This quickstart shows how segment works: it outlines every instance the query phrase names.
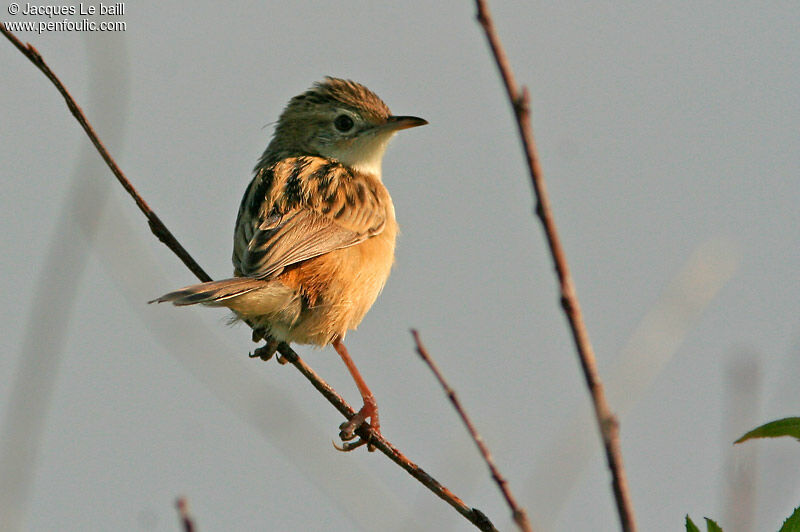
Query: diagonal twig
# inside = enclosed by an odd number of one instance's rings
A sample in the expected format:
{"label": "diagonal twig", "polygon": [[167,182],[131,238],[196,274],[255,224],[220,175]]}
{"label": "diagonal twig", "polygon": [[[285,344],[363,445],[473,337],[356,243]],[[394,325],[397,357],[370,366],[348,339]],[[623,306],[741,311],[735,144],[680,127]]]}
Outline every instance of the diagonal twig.
{"label": "diagonal twig", "polygon": [[157,238],[170,248],[187,267],[191,271],[203,282],[212,281],[209,275],[203,270],[183,247],[139,194],[118,166],[104,146],[80,108],[56,75],[51,70],[37,50],[29,43],[23,43],[0,23],[0,30],[54,85],[64,98],[67,106],[81,126],[123,188],[128,192],[147,219],[150,229]]}
{"label": "diagonal twig", "polygon": [[[458,497],[424,470],[410,460],[387,440],[373,432],[371,426],[365,421],[355,432],[363,441],[367,441],[429,489],[435,494],[449,504],[459,513],[481,530],[488,531],[496,530],[490,520],[479,510],[468,506]],[[281,342],[279,350],[284,359],[294,365],[325,398],[341,413],[348,419],[352,418],[356,412],[329,384],[316,374],[312,368],[305,363],[300,356],[286,344]]]}
{"label": "diagonal twig", "polygon": [[613,490],[622,529],[627,532],[634,532],[636,528],[633,508],[629,493],[621,451],[618,421],[610,409],[597,368],[595,357],[584,321],[564,250],[559,239],[535,145],[530,118],[529,94],[525,86],[520,90],[517,85],[507,57],[495,28],[485,0],[476,0],[477,19],[484,31],[506,89],[507,94],[515,114],[518,131],[522,142],[536,199],[536,213],[542,222],[559,281],[562,303],[578,353],[587,386],[590,392],[597,422],[605,449],[607,462],[612,475]]}
{"label": "diagonal twig", "polygon": [[508,485],[508,481],[501,475],[486,444],[462,406],[454,390],[450,387],[425,347],[422,343],[417,330],[412,329],[411,333],[415,342],[417,352],[432,371],[462,420],[490,470],[491,476],[497,484],[501,492],[512,512],[512,517],[522,532],[532,532],[532,528],[524,509],[518,505]]}
{"label": "diagonal twig", "polygon": [[[141,211],[145,214],[152,232],[203,282],[212,280],[177,240],[134,188],[108,152],[78,105],[56,75],[52,71],[37,50],[31,44],[24,44],[0,23],[0,32],[14,44],[30,61],[36,65],[55,86],[64,98],[69,109],[83,128],[99,153],[123,187],[131,196]],[[416,464],[412,462],[387,440],[376,435],[368,424],[364,423],[356,432],[362,439],[378,449],[477,527],[484,531],[496,531],[490,520],[479,510],[468,506],[448,489]],[[349,420],[355,414],[355,410],[329,385],[308,366],[291,347],[283,343],[278,350],[285,359],[293,364],[332,405]]]}

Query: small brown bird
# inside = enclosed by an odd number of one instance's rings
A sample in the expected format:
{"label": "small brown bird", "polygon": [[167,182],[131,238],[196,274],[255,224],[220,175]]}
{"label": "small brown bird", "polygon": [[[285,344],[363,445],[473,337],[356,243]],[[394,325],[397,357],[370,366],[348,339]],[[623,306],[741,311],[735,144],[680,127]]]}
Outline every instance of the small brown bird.
{"label": "small brown bird", "polygon": [[182,305],[200,304],[227,307],[254,328],[253,341],[263,338],[267,343],[255,353],[265,360],[272,356],[281,342],[320,345],[332,344],[348,368],[363,398],[364,405],[352,419],[342,424],[342,438],[348,440],[367,418],[375,431],[380,432],[377,403],[342,343],[348,330],[356,328],[381,291],[389,275],[394,258],[395,239],[398,231],[392,200],[381,179],[381,161],[390,138],[399,130],[428,124],[424,119],[411,116],[393,116],[384,102],[366,87],[353,81],[327,77],[290,101],[279,118],[273,138],[254,169],[255,176],[246,190],[239,209],[234,236],[234,278],[188,286],[154,300]]}

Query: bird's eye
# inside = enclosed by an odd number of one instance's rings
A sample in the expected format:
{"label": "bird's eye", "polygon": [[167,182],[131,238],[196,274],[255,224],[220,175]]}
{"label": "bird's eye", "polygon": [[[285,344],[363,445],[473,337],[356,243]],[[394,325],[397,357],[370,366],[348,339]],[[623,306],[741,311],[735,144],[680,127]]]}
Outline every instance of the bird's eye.
{"label": "bird's eye", "polygon": [[354,122],[352,118],[345,114],[343,114],[336,117],[334,121],[334,125],[338,131],[342,132],[346,132],[351,130],[354,126]]}

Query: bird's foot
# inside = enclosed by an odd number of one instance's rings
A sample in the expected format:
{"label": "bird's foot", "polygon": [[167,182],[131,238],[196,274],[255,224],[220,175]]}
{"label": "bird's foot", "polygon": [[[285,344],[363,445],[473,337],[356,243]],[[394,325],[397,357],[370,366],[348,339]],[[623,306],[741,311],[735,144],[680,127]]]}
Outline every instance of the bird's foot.
{"label": "bird's foot", "polygon": [[[264,361],[270,360],[275,354],[280,343],[268,334],[265,334],[263,337],[266,341],[265,345],[256,349],[253,353],[249,354],[249,358],[259,358]],[[286,362],[279,356],[278,361],[283,364]],[[254,329],[253,337],[256,342],[256,332]]]}
{"label": "bird's foot", "polygon": [[[333,444],[337,449],[344,452],[348,452],[367,444],[370,452],[374,451],[375,447],[371,443],[372,437],[376,436],[381,437],[380,427],[377,404],[373,396],[364,397],[364,404],[361,409],[348,420],[340,425],[340,432],[339,436],[344,443],[340,446]],[[356,441],[352,441],[356,436],[356,430],[364,424],[368,418],[371,421],[369,433],[369,438],[365,439],[360,438]]]}

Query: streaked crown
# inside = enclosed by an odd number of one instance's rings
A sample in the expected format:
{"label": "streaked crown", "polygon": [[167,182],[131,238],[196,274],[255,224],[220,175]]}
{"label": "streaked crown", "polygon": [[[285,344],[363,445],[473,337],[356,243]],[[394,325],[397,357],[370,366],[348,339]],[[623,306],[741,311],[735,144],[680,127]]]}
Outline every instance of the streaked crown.
{"label": "streaked crown", "polygon": [[336,109],[346,109],[358,113],[376,124],[385,121],[391,114],[389,108],[378,96],[363,85],[353,81],[330,77],[326,77],[324,81],[314,83],[311,89],[302,94],[292,98],[280,118],[282,122],[287,116],[309,110],[313,112],[321,106],[325,106]]}

